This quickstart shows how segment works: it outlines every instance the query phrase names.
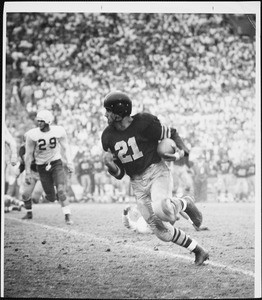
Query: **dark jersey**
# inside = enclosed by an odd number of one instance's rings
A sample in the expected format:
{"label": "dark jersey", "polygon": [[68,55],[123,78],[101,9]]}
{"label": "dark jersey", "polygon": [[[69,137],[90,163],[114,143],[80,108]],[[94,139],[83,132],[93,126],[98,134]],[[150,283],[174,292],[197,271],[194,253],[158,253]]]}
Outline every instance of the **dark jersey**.
{"label": "dark jersey", "polygon": [[79,166],[79,175],[92,174],[93,172],[94,167],[93,166],[92,162],[88,159],[84,159],[80,161]]}
{"label": "dark jersey", "polygon": [[[176,143],[179,148],[184,150],[188,156],[188,151],[175,129],[162,125],[156,116],[146,113],[140,113],[132,116],[133,120],[129,127],[122,131],[117,130],[112,126],[108,126],[104,131],[102,135],[102,145],[104,150],[108,152],[108,148],[115,155],[116,159],[115,163],[120,167],[121,171],[124,170],[127,175],[131,177],[143,173],[151,164],[158,163],[161,159],[157,153],[157,149],[158,141],[164,138],[172,138]],[[123,176],[123,171],[121,176]]]}
{"label": "dark jersey", "polygon": [[233,165],[231,161],[229,160],[219,160],[217,163],[218,171],[222,174],[229,174],[232,170]]}
{"label": "dark jersey", "polygon": [[251,163],[253,164],[248,164],[247,169],[247,176],[254,176],[255,174],[255,164]]}
{"label": "dark jersey", "polygon": [[[19,166],[20,173],[22,173],[25,169],[24,154],[25,156],[25,145],[22,145],[19,150],[19,155],[21,159],[21,162]],[[33,160],[31,164],[31,170],[35,172],[37,172],[35,160]]]}
{"label": "dark jersey", "polygon": [[247,177],[248,175],[248,166],[246,165],[236,165],[235,167],[234,165],[233,173],[234,173],[236,177]]}
{"label": "dark jersey", "polygon": [[103,158],[99,159],[101,158],[97,159],[94,161],[94,169],[96,173],[100,173],[104,171],[104,165],[102,159]]}

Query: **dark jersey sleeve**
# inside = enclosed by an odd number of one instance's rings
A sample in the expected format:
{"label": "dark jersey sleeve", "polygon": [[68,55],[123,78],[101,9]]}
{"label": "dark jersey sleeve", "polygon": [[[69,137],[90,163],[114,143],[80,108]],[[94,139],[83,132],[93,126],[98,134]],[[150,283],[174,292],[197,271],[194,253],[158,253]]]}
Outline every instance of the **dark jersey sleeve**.
{"label": "dark jersey sleeve", "polygon": [[154,139],[159,140],[166,138],[170,138],[173,139],[180,150],[184,150],[185,152],[185,156],[189,156],[189,150],[185,145],[182,139],[179,135],[176,129],[174,128],[163,125],[157,117],[153,115],[144,113],[143,116],[148,125],[145,129],[144,132],[146,136],[151,136],[153,140]]}
{"label": "dark jersey sleeve", "polygon": [[143,135],[157,141],[161,139],[162,129],[163,125],[162,127],[160,120],[155,116],[147,113],[142,113],[144,114],[140,114],[140,118],[143,119]]}
{"label": "dark jersey sleeve", "polygon": [[171,129],[171,140],[172,138],[175,142],[177,146],[180,150],[184,150],[185,154],[185,157],[189,156],[189,150],[184,143],[182,139],[179,135],[176,129],[172,128]]}

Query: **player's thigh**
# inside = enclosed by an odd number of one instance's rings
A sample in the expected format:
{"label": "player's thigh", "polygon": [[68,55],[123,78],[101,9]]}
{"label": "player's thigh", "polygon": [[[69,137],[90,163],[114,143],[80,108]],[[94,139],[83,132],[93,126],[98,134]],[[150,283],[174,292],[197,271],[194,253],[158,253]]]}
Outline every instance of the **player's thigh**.
{"label": "player's thigh", "polygon": [[153,204],[153,206],[158,204],[164,199],[171,198],[172,194],[173,180],[171,172],[167,169],[164,168],[160,174],[155,178],[154,179],[151,186],[151,197]]}
{"label": "player's thigh", "polygon": [[174,221],[175,219],[175,213],[172,208],[173,208],[172,204],[171,204],[170,200],[172,197],[172,188],[173,186],[172,175],[168,168],[163,168],[161,172],[153,181],[151,187],[151,193],[152,205],[154,213],[162,220],[168,222]]}
{"label": "player's thigh", "polygon": [[55,165],[53,166],[52,173],[52,177],[54,184],[57,188],[62,185],[63,186],[65,186],[66,182],[66,176],[62,163],[62,161],[58,160],[60,161],[55,162]]}
{"label": "player's thigh", "polygon": [[150,181],[148,180],[143,180],[139,178],[137,179],[132,179],[130,183],[132,187],[133,193],[136,199],[137,205],[137,207],[139,211],[146,221],[148,221],[154,214],[154,212],[152,206],[152,201],[150,195]]}
{"label": "player's thigh", "polygon": [[53,179],[52,174],[50,171],[46,171],[43,167],[38,167],[38,170],[39,174],[43,189],[45,193],[48,200],[51,201],[55,201],[56,196],[55,193],[54,183]]}

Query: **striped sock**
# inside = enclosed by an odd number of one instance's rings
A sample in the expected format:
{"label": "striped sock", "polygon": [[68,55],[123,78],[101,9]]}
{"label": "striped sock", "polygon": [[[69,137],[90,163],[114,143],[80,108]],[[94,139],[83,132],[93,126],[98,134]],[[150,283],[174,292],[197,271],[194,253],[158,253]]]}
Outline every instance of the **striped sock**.
{"label": "striped sock", "polygon": [[32,211],[32,201],[30,197],[28,200],[24,200],[24,202],[25,206],[24,206],[27,211]]}
{"label": "striped sock", "polygon": [[193,251],[197,245],[197,243],[195,240],[191,239],[189,235],[188,235],[184,232],[181,230],[177,228],[174,228],[174,235],[172,239],[172,242],[178,245],[188,249],[188,250]]}

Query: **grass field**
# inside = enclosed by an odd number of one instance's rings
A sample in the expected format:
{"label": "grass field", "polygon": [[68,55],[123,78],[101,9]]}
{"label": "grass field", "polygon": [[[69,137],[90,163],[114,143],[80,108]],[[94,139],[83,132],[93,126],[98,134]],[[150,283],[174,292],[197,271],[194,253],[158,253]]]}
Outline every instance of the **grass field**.
{"label": "grass field", "polygon": [[64,223],[64,219],[59,203],[39,204],[33,207],[34,215],[33,220],[24,221],[20,220],[26,211],[8,213],[4,215],[4,238],[3,247],[4,253],[3,284],[5,297],[38,298],[57,298],[164,299],[179,299],[200,298],[204,299],[243,298],[254,298],[260,293],[259,285],[256,281],[257,275],[255,271],[255,203],[197,203],[204,216],[203,225],[208,226],[210,230],[198,232],[185,220],[178,221],[176,225],[188,233],[207,249],[210,254],[210,259],[205,265],[198,267],[194,265],[194,256],[185,249],[171,243],[164,243],[151,234],[145,235],[135,233],[123,227],[121,220],[121,214],[125,205],[120,203],[108,204],[71,204],[74,225],[68,226]]}

